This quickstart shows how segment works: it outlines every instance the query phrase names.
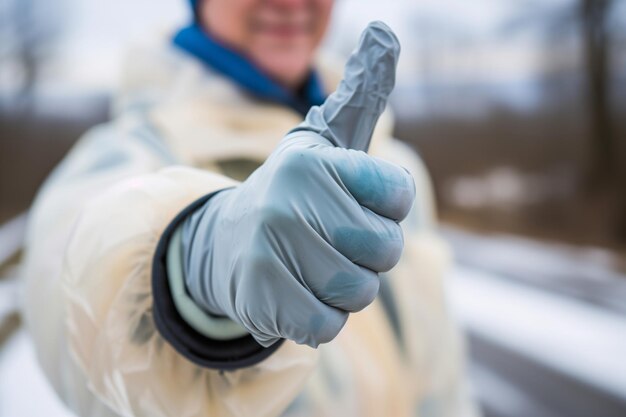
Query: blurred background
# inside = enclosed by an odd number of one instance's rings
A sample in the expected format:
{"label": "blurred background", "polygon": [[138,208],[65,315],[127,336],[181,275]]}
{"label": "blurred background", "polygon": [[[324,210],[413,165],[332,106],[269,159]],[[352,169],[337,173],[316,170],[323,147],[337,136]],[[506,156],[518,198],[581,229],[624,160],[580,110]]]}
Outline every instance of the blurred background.
{"label": "blurred background", "polygon": [[[386,22],[398,33],[403,48],[396,87],[391,104],[397,120],[396,135],[419,151],[433,178],[443,232],[458,260],[449,277],[450,304],[468,334],[469,368],[476,395],[487,417],[626,416],[626,137],[626,0],[385,0],[338,0],[325,48],[346,57],[367,22],[376,18]],[[42,380],[16,310],[18,301],[17,268],[26,212],[42,180],[86,129],[108,119],[108,107],[127,46],[180,26],[190,18],[184,0],[108,0],[2,0],[0,6],[0,416],[67,415]],[[31,387],[26,399],[24,385]]]}

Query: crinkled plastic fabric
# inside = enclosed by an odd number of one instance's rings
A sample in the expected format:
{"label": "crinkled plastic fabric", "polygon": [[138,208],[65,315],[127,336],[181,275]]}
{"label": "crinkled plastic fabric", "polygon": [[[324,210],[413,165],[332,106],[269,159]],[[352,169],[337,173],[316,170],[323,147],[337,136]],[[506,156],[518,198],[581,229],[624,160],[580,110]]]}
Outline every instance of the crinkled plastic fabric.
{"label": "crinkled plastic fabric", "polygon": [[151,261],[159,236],[175,214],[208,190],[224,188],[230,184],[221,177],[186,168],[176,168],[124,182],[87,204],[66,251],[66,271],[63,278],[71,341],[75,358],[88,379],[91,389],[112,409],[119,414],[130,416],[275,416],[286,407],[302,386],[316,362],[316,352],[312,349],[286,342],[275,355],[253,367],[226,373],[201,368],[186,360],[164,341],[155,328],[152,316],[151,277]]}

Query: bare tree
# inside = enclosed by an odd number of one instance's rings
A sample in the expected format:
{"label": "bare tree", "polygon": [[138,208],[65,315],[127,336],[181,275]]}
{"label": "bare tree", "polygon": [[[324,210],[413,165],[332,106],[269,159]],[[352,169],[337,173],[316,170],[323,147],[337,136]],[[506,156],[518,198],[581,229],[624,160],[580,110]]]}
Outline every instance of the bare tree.
{"label": "bare tree", "polygon": [[608,16],[613,0],[581,0],[580,9],[580,18],[583,41],[588,109],[590,118],[591,138],[592,178],[594,183],[613,181],[617,173],[617,152],[615,136],[612,126],[609,84],[611,79],[610,67],[611,41],[608,25]]}
{"label": "bare tree", "polygon": [[3,38],[3,44],[0,50],[0,71],[14,71],[17,67],[22,75],[19,79],[19,84],[15,90],[15,96],[11,97],[11,106],[21,106],[29,104],[42,67],[51,50],[61,30],[61,15],[58,11],[64,8],[62,2],[54,2],[54,4],[40,0],[5,0],[0,9],[0,18],[2,22]]}
{"label": "bare tree", "polygon": [[533,0],[525,4],[525,11],[517,18],[504,24],[504,30],[509,33],[533,26],[541,30],[552,39],[567,33],[578,32],[580,39],[583,73],[585,83],[584,92],[589,124],[589,138],[588,145],[589,153],[588,172],[589,184],[594,187],[603,184],[612,184],[617,177],[618,163],[615,134],[612,128],[612,111],[610,94],[612,42],[608,18],[615,0],[577,0],[569,5],[557,4]]}

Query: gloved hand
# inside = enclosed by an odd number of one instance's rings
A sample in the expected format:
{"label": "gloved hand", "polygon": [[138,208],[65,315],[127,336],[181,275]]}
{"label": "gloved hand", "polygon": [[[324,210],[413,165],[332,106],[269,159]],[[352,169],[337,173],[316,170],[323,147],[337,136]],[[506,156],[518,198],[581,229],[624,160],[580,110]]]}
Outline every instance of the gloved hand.
{"label": "gloved hand", "polygon": [[282,337],[315,347],[333,339],[345,324],[349,313],[361,310],[373,301],[379,289],[378,273],[391,269],[398,262],[403,246],[402,230],[398,223],[410,211],[415,195],[414,181],[406,169],[366,154],[374,127],[394,86],[399,44],[394,34],[383,23],[371,23],[361,37],[359,46],[348,60],[343,82],[322,106],[312,108],[304,122],[289,133],[262,166],[237,187],[217,193],[202,208],[187,219],[183,227],[183,244],[185,279],[192,298],[209,313],[227,316],[243,325],[262,346],[269,346]]}

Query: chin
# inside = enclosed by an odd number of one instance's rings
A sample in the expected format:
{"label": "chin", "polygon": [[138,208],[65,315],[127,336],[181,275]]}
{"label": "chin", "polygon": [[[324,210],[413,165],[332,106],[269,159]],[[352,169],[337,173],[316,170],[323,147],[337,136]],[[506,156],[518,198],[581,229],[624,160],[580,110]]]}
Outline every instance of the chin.
{"label": "chin", "polygon": [[293,53],[283,53],[268,53],[258,55],[255,60],[262,70],[279,81],[284,84],[293,86],[298,84],[307,74],[312,62],[312,54],[299,52]]}

